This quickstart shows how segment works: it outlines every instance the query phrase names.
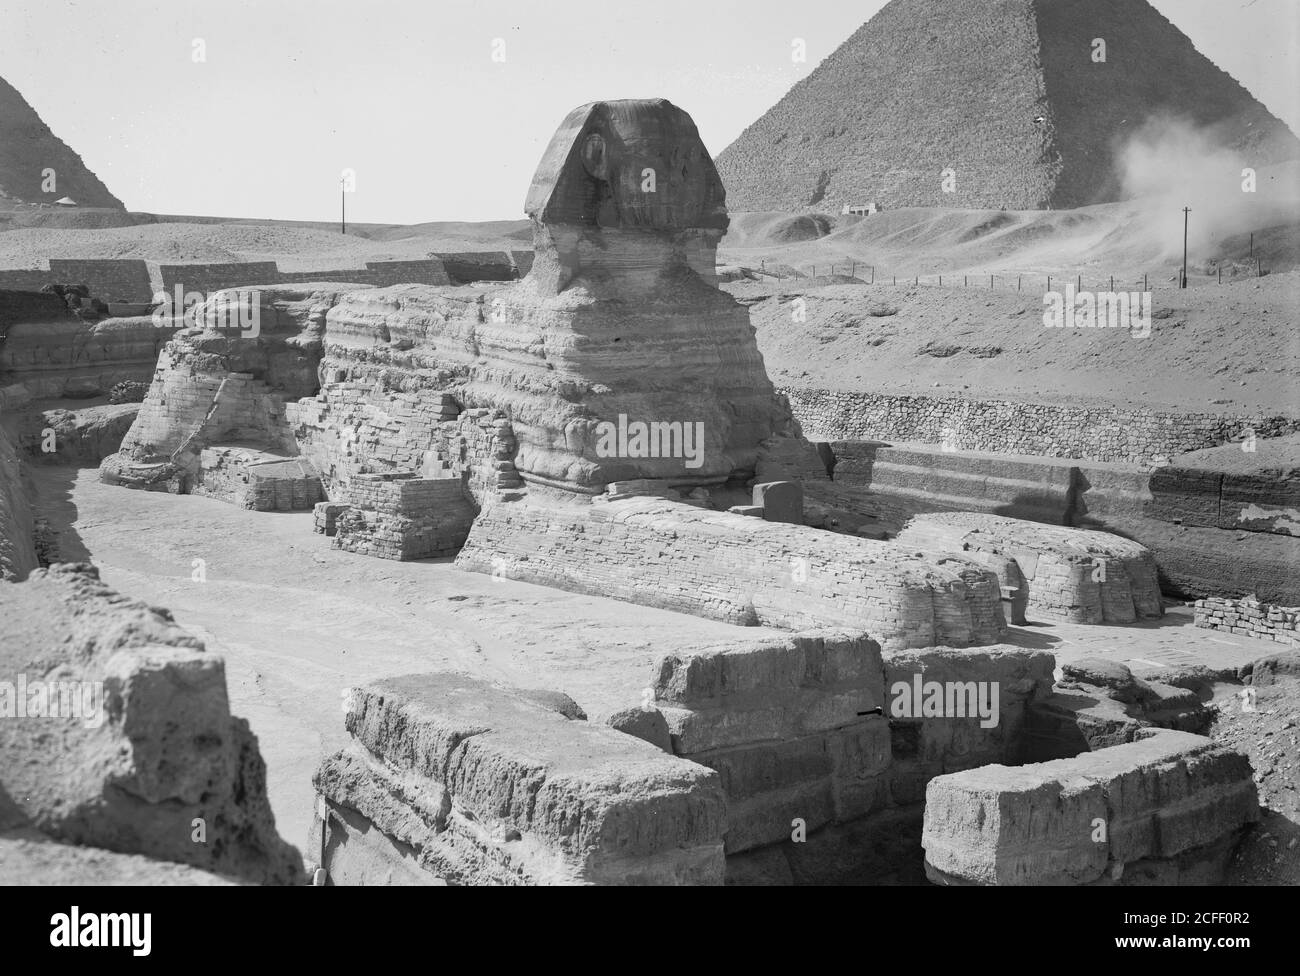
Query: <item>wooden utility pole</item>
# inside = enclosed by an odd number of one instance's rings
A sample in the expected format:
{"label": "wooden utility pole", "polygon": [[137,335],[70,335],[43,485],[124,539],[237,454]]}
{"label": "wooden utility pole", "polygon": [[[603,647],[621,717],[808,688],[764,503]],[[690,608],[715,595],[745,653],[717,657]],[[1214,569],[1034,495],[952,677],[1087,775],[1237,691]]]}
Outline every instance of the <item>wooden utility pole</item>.
{"label": "wooden utility pole", "polygon": [[1188,246],[1188,232],[1190,208],[1184,207],[1185,220],[1184,237],[1184,249],[1181,288],[1186,289],[1188,286],[1187,274]]}

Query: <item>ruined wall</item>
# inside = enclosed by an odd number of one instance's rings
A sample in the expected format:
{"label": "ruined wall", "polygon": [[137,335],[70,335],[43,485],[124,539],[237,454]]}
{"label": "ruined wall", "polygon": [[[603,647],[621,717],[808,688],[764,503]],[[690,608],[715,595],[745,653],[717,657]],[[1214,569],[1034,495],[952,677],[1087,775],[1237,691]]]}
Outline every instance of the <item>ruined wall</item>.
{"label": "ruined wall", "polygon": [[956,512],[919,515],[910,520],[896,538],[897,546],[967,554],[972,558],[983,556],[1013,561],[1015,566],[999,566],[1006,574],[1003,584],[1015,587],[1026,614],[1035,613],[1087,624],[1126,623],[1164,615],[1155,560],[1143,546],[1124,538],[1101,532],[1044,525],[994,515]]}
{"label": "ruined wall", "polygon": [[319,478],[313,467],[297,458],[275,456],[259,450],[239,447],[212,447],[202,449],[194,482],[190,487],[191,493],[217,498],[242,508],[259,511],[293,511],[310,509],[325,497]]}
{"label": "ruined wall", "polygon": [[92,296],[108,301],[148,302],[154,294],[146,261],[135,259],[52,259],[48,260],[48,270],[0,270],[0,287],[22,290],[38,290],[46,284],[83,284],[89,287]]}
{"label": "ruined wall", "polygon": [[[860,634],[815,630],[788,637],[717,645],[662,658],[650,683],[656,708],[667,719],[673,753],[718,771],[728,800],[725,846],[729,857],[780,843],[797,861],[799,844],[787,844],[796,817],[810,833],[873,817],[889,818],[900,812],[917,818],[926,783],[936,775],[990,762],[1021,762],[1027,704],[1049,692],[1054,659],[1045,653],[1001,646],[971,650],[936,648],[882,653],[877,643]],[[977,715],[899,718],[897,685],[911,689],[917,675],[924,681],[988,681],[998,702],[997,721],[984,728]],[[728,865],[729,872],[749,872],[754,866],[745,859]],[[870,858],[866,851],[842,852],[848,863]]]}
{"label": "ruined wall", "polygon": [[1018,458],[956,452],[940,448],[888,445],[875,442],[834,441],[828,446],[833,456],[834,484],[869,489],[873,495],[885,496],[917,511],[964,511],[985,512],[1052,524],[1069,524],[1075,500],[1075,468],[1068,462],[1042,458]]}
{"label": "ruined wall", "polygon": [[357,474],[346,487],[347,507],[328,502],[326,508],[334,512],[334,548],[376,557],[401,560],[455,556],[468,536],[477,511],[467,497],[459,478],[427,479],[407,477],[397,478],[376,474]]}
{"label": "ruined wall", "polygon": [[63,318],[12,324],[0,345],[0,387],[21,385],[31,398],[88,397],[106,394],[117,383],[125,381],[147,381],[152,374],[160,352],[172,334],[171,330],[158,328],[149,317],[111,318],[89,323],[66,313]]}
{"label": "ruined wall", "polygon": [[507,281],[523,277],[531,267],[531,253],[527,261],[528,268],[520,268],[513,257],[522,252],[434,252],[431,256],[442,264],[451,281],[456,284],[465,284],[477,281]]}
{"label": "ruined wall", "polygon": [[937,444],[947,441],[954,450],[1020,455],[1033,455],[1146,465],[1184,453],[1239,440],[1249,428],[1260,438],[1275,437],[1300,430],[1300,418],[1188,413],[1156,411],[1140,407],[1092,407],[998,401],[977,401],[951,397],[929,397],[805,389],[783,389],[799,422],[810,437],[819,440],[895,440]]}
{"label": "ruined wall", "polygon": [[865,631],[883,647],[966,646],[997,642],[1005,627],[995,575],[959,556],[923,557],[891,544],[847,537],[809,528],[708,511],[661,499],[640,498],[585,506],[516,502],[498,504],[482,511],[456,564],[459,568],[744,624],[759,624],[797,630],[836,625]]}
{"label": "ruined wall", "polygon": [[1300,647],[1300,607],[1286,607],[1269,604],[1253,598],[1235,599],[1212,597],[1195,601],[1194,620],[1196,626]]}
{"label": "ruined wall", "polygon": [[170,296],[180,287],[181,293],[195,291],[208,295],[224,289],[312,283],[349,283],[379,287],[408,283],[448,285],[450,280],[441,262],[431,259],[419,261],[367,262],[364,268],[351,268],[311,271],[280,270],[275,262],[254,262],[222,264],[159,265],[159,271],[163,291]]}

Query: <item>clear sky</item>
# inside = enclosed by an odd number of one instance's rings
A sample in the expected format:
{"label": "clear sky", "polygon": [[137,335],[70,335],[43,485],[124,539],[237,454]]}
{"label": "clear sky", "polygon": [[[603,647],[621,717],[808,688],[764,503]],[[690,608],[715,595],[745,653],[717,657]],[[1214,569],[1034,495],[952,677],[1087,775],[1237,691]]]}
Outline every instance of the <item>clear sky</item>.
{"label": "clear sky", "polygon": [[[337,218],[340,170],[356,170],[356,190],[348,199],[349,218],[361,222],[518,218],[531,174],[551,133],[571,108],[598,99],[663,96],[690,112],[715,156],[883,5],[877,0],[356,0],[0,0],[0,72],[130,209],[154,212],[311,220]],[[1278,116],[1300,132],[1300,4],[1295,0],[1152,0],[1156,7]],[[792,62],[792,39],[806,41],[807,63]],[[195,39],[204,41],[206,62],[193,61]]]}

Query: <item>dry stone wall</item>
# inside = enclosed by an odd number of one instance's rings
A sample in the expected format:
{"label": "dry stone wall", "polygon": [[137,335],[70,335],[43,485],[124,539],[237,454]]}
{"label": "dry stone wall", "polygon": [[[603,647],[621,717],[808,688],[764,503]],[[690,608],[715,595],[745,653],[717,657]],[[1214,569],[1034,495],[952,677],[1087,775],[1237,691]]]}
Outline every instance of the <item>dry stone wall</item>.
{"label": "dry stone wall", "polygon": [[800,424],[812,439],[830,441],[905,441],[930,444],[946,443],[955,451],[1053,457],[1154,466],[1184,453],[1240,440],[1249,429],[1262,439],[1300,431],[1300,417],[1179,413],[1142,408],[1090,407],[989,400],[977,401],[954,397],[929,397],[808,389],[783,389]]}
{"label": "dry stone wall", "polygon": [[1292,646],[1300,646],[1300,607],[1284,607],[1265,603],[1253,598],[1236,599],[1213,597],[1195,601],[1194,620],[1196,626],[1280,643]]}

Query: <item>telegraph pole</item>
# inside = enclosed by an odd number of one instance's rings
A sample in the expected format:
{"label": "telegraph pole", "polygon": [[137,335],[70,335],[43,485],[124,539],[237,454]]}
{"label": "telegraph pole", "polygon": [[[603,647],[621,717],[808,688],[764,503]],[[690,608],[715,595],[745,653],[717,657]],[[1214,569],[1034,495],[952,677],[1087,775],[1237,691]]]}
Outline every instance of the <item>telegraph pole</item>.
{"label": "telegraph pole", "polygon": [[1184,207],[1185,220],[1184,237],[1184,249],[1181,288],[1186,289],[1188,285],[1187,274],[1188,236],[1188,231],[1190,208]]}

